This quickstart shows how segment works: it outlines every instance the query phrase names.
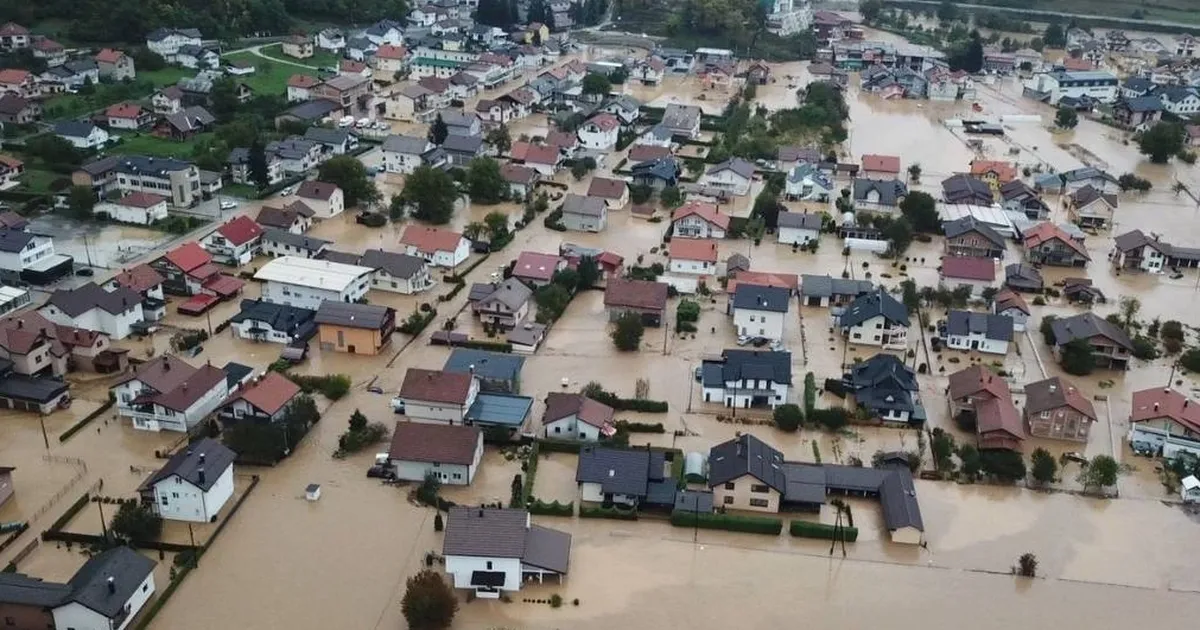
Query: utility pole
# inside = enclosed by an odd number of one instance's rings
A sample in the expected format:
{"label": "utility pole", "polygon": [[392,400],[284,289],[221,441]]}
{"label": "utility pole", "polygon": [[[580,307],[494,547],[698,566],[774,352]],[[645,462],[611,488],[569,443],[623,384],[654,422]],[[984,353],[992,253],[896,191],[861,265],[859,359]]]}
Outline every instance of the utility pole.
{"label": "utility pole", "polygon": [[107,528],[106,520],[103,511],[102,507],[102,503],[99,499],[101,497],[93,497],[93,501],[95,501],[97,505],[99,512],[103,536],[104,536],[105,540],[109,540],[109,534]]}
{"label": "utility pole", "polygon": [[45,424],[45,413],[39,413],[39,420],[45,446],[48,451],[50,447],[46,431]]}

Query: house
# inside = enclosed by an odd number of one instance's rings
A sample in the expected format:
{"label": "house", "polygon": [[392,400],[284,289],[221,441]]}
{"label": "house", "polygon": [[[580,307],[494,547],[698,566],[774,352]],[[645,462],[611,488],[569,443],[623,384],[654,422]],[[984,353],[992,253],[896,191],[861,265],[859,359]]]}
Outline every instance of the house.
{"label": "house", "polygon": [[1105,103],[1111,103],[1116,99],[1119,81],[1116,76],[1107,71],[1087,69],[1088,70],[1057,70],[1036,74],[1030,79],[1024,82],[1024,92],[1026,96],[1057,106],[1062,99],[1079,99],[1084,97]]}
{"label": "house", "polygon": [[1059,176],[1062,183],[1062,193],[1067,194],[1089,185],[1105,194],[1118,192],[1119,186],[1117,178],[1104,171],[1094,167],[1083,167],[1060,173]]}
{"label": "house", "polygon": [[132,192],[114,201],[103,201],[93,206],[93,214],[98,216],[105,215],[111,220],[123,223],[142,225],[151,225],[157,221],[166,219],[168,215],[168,208],[167,199],[161,196],[143,192]]}
{"label": "house", "polygon": [[1093,284],[1090,278],[1067,277],[1063,279],[1061,293],[1068,303],[1075,304],[1091,305],[1097,303],[1106,303],[1106,298],[1103,292]]}
{"label": "house", "polygon": [[26,70],[14,68],[0,69],[0,94],[10,93],[16,96],[29,99],[39,96],[40,92],[37,79],[33,74]]}
{"label": "house", "polygon": [[998,190],[1001,186],[1019,178],[1019,173],[1016,167],[1011,163],[999,160],[991,160],[975,159],[970,162],[969,176],[980,179],[991,186],[994,190]]}
{"label": "house", "polygon": [[541,175],[549,178],[555,175],[563,159],[563,154],[559,147],[547,144],[541,145],[518,141],[511,146],[510,153],[510,159],[515,163],[537,171]]}
{"label": "house", "polygon": [[64,595],[61,599],[42,602],[50,605],[53,621],[48,627],[88,629],[126,629],[156,591],[154,576],[155,561],[126,546],[117,546],[90,557],[63,588]]}
{"label": "house", "polygon": [[862,295],[854,299],[837,318],[837,324],[841,329],[843,337],[847,338],[850,344],[878,346],[888,349],[906,349],[908,328],[910,324],[907,308],[883,289]]}
{"label": "house", "polygon": [[641,105],[637,100],[630,96],[626,95],[620,95],[610,98],[601,108],[602,110],[617,117],[623,126],[629,126],[634,124],[640,119],[640,109]]}
{"label": "house", "polygon": [[388,463],[392,468],[395,480],[422,482],[431,474],[441,483],[447,485],[469,485],[473,480],[480,463],[483,452],[483,434],[479,427],[473,426],[429,424],[414,422],[397,422],[388,453]]}
{"label": "house", "polygon": [[261,251],[263,231],[260,225],[246,215],[241,215],[223,224],[215,231],[201,240],[201,246],[212,255],[214,261],[225,265],[239,266],[250,263]]}
{"label": "house", "polygon": [[719,251],[717,241],[709,239],[672,239],[668,246],[669,268],[670,273],[706,276],[716,276]]}
{"label": "house", "polygon": [[653,190],[659,192],[668,187],[673,187],[679,184],[682,173],[682,166],[679,160],[671,156],[667,156],[635,164],[631,170],[633,185],[648,186]]}
{"label": "house", "polygon": [[[182,208],[190,207],[198,203],[201,197],[199,169],[190,162],[169,158],[134,155],[119,156],[111,168],[115,181],[115,188],[125,193],[140,191],[167,196],[169,204]],[[171,194],[164,194],[167,190]]]}
{"label": "house", "polygon": [[364,32],[364,36],[370,41],[377,46],[382,46],[387,44],[398,45],[403,43],[404,33],[404,24],[395,20],[385,18],[368,27]]}
{"label": "house", "polygon": [[535,288],[547,285],[552,281],[554,274],[567,267],[567,261],[558,255],[527,251],[523,251],[516,260],[513,266],[511,276]]}
{"label": "house", "polygon": [[[817,307],[843,306],[862,296],[874,291],[874,285],[868,280],[856,280],[831,277],[827,275],[815,275],[805,274],[801,276],[800,297],[802,304],[806,306]],[[742,275],[739,271],[738,281],[740,284]]]}
{"label": "house", "polygon": [[1025,424],[1030,434],[1039,437],[1087,443],[1090,432],[1090,428],[1098,418],[1092,404],[1073,383],[1057,376],[1025,385],[1025,406],[1023,411]]}
{"label": "house", "polygon": [[279,163],[278,170],[285,175],[301,175],[315,168],[320,164],[323,151],[322,145],[299,137],[291,137],[281,141],[270,141],[264,149],[267,154],[275,157]]}
{"label": "house", "polygon": [[700,179],[700,184],[727,192],[736,196],[743,196],[749,193],[749,189],[754,177],[755,169],[754,164],[743,159],[735,157],[710,167]]}
{"label": "house", "polygon": [[424,164],[423,156],[435,147],[427,138],[402,135],[389,135],[384,141],[381,147],[381,163],[384,171],[392,173],[411,174],[419,167]]}
{"label": "house", "polygon": [[956,174],[942,181],[942,200],[948,203],[989,206],[994,203],[994,192],[992,186],[983,180],[972,175]]}
{"label": "house", "polygon": [[[322,258],[331,241],[295,233],[277,228],[269,227],[264,229],[263,240],[263,253],[269,256],[292,256],[313,259]],[[295,202],[288,207],[295,206],[301,202]],[[355,261],[359,258],[355,256]]]}
{"label": "house", "polygon": [[345,155],[358,148],[358,138],[347,129],[329,129],[322,127],[310,127],[305,132],[303,138],[321,145],[324,159],[337,155]]}
{"label": "house", "polygon": [[27,125],[35,122],[42,117],[42,107],[38,102],[27,99],[11,93],[0,96],[0,123],[8,123],[20,125]]}
{"label": "house", "polygon": [[468,412],[479,394],[480,380],[469,374],[455,373],[414,368],[408,368],[397,398],[392,402],[395,413],[403,413],[416,422],[458,425],[464,424]]}
{"label": "house", "polygon": [[639,61],[634,67],[631,77],[641,81],[643,85],[658,85],[662,80],[666,67],[664,62],[659,56],[649,56]]}
{"label": "house", "polygon": [[[11,473],[16,469],[14,467],[0,466],[0,507],[14,495],[12,477]],[[11,602],[4,601],[0,606],[11,606]],[[0,612],[8,612],[8,608],[2,608]]]}
{"label": "house", "polygon": [[609,314],[609,320],[614,321],[627,312],[639,313],[647,326],[659,327],[665,312],[668,293],[668,285],[664,283],[644,280],[630,280],[611,276],[606,283],[604,305]]}
{"label": "house", "polygon": [[[123,371],[127,364],[127,350],[113,349],[109,336],[103,333],[56,324],[34,311],[9,315],[0,320],[0,357],[7,361],[6,370],[19,375],[63,378],[71,371],[86,371],[104,374]],[[3,489],[0,485],[0,497]]]}
{"label": "house", "polygon": [[601,113],[595,115],[579,126],[578,135],[581,144],[584,148],[598,151],[612,151],[616,146],[621,123],[617,117],[608,113]]}
{"label": "house", "polygon": [[957,420],[966,415],[974,414],[978,404],[994,399],[1011,400],[1012,394],[1006,380],[981,363],[950,373],[946,390],[950,413]]}
{"label": "house", "polygon": [[852,197],[857,208],[861,210],[891,214],[897,212],[899,204],[908,193],[907,185],[898,179],[882,180],[855,178],[852,183]]}
{"label": "house", "polygon": [[1036,267],[1026,263],[1014,263],[1005,266],[1005,285],[1015,291],[1042,293],[1044,282],[1041,273]]}
{"label": "house", "polygon": [[314,180],[307,180],[300,185],[296,192],[296,196],[303,200],[314,212],[317,219],[326,219],[339,215],[344,209],[344,193],[336,184]]}
{"label": "house", "polygon": [[701,366],[701,382],[704,402],[720,403],[729,408],[768,407],[772,409],[787,402],[792,379],[791,352],[725,349],[720,358],[703,359]]}
{"label": "house", "polygon": [[954,349],[976,351],[992,354],[1007,355],[1009,344],[1013,339],[1014,323],[1011,318],[996,314],[972,312],[960,310],[949,310],[947,316],[944,333],[947,347]]}
{"label": "house", "polygon": [[165,115],[175,113],[182,110],[184,96],[182,91],[179,87],[173,86],[169,86],[159,90],[152,95],[151,100],[151,104],[152,110],[155,115]]}
{"label": "house", "polygon": [[254,276],[255,280],[265,283],[262,289],[262,300],[317,310],[326,301],[350,303],[359,301],[366,295],[374,269],[364,266],[343,264],[324,260],[317,260],[296,256],[283,256],[273,259],[260,267]]}
{"label": "house", "polygon": [[286,377],[277,372],[267,371],[262,377],[235,391],[217,410],[217,417],[224,425],[229,426],[244,422],[251,422],[259,424],[271,424],[286,421],[293,404],[302,394],[300,387]]}
{"label": "house", "polygon": [[367,249],[359,260],[358,265],[376,270],[371,280],[371,288],[398,293],[407,294],[417,293],[432,288],[433,282],[426,259],[422,257],[376,249]]}
{"label": "house", "polygon": [[749,433],[714,446],[710,451],[708,483],[713,492],[714,503],[725,509],[732,509],[769,512],[779,511],[783,496],[787,490],[787,479],[782,454]]}
{"label": "house", "polygon": [[310,75],[302,74],[295,74],[288,78],[286,90],[287,98],[288,103],[308,101],[312,98],[311,90],[320,83],[320,80]]}
{"label": "house", "polygon": [[780,212],[777,221],[777,239],[780,244],[805,245],[810,242],[817,242],[820,238],[820,234],[823,223],[823,214],[809,213]]}
{"label": "house", "polygon": [[629,149],[628,156],[628,162],[634,165],[658,159],[672,156],[672,152],[670,146],[663,146],[648,144],[635,144]]}
{"label": "house", "polygon": [[943,229],[945,240],[944,250],[949,257],[968,257],[992,259],[1002,259],[1006,248],[1004,238],[989,225],[978,220],[972,216],[966,216],[959,219],[943,222]]}
{"label": "house", "polygon": [[901,171],[901,162],[899,156],[872,154],[863,154],[861,162],[861,168],[860,175],[865,178],[883,180],[897,178]]}
{"label": "house", "polygon": [[501,166],[501,176],[509,186],[510,196],[518,200],[529,198],[542,175],[533,168],[517,164],[507,163]]}
{"label": "house", "polygon": [[601,177],[597,176],[592,178],[586,196],[590,198],[598,198],[603,200],[610,211],[622,209],[629,202],[629,193],[627,183],[623,180]]}
{"label": "house", "polygon": [[992,309],[995,314],[1007,317],[1013,320],[1013,331],[1018,332],[1025,332],[1031,313],[1029,306],[1019,294],[1010,289],[1006,288],[1001,290],[993,297]]}
{"label": "house", "polygon": [[163,287],[165,292],[172,295],[191,296],[202,292],[203,284],[212,280],[220,275],[219,269],[213,264],[211,255],[197,243],[193,241],[182,244],[149,264],[164,277]]}
{"label": "house", "polygon": [[524,364],[525,358],[511,354],[459,347],[453,349],[442,369],[447,372],[472,374],[479,379],[481,392],[516,394],[520,393],[520,374]]}
{"label": "house", "polygon": [[451,133],[444,140],[441,147],[446,153],[449,162],[452,166],[465,167],[475,158],[483,155],[483,138],[479,136],[464,136]]}
{"label": "house", "polygon": [[132,418],[133,429],[156,431],[167,430],[181,432],[189,431],[216,409],[229,393],[227,374],[222,370],[207,364],[197,368],[170,354],[146,361],[112,387],[111,392],[116,401],[117,415]]}
{"label": "house", "polygon": [[1194,456],[1200,453],[1200,407],[1185,394],[1171,388],[1155,387],[1133,392],[1129,421],[1131,426],[1127,437],[1132,448],[1139,453],[1157,454],[1161,452],[1162,457],[1168,460],[1174,459],[1184,452]]}
{"label": "house", "polygon": [[593,442],[599,441],[602,436],[610,436],[616,431],[613,424],[614,410],[609,406],[591,399],[581,394],[550,392],[546,398],[542,421],[545,437]]}
{"label": "house", "polygon": [[609,448],[593,445],[587,445],[580,448],[575,480],[579,485],[580,499],[584,502],[618,506],[629,509],[656,507],[669,508],[674,505],[677,491],[677,481],[670,476],[670,466],[662,450]]}
{"label": "house", "polygon": [[470,241],[458,233],[443,229],[414,225],[409,225],[401,236],[400,243],[407,254],[424,258],[431,265],[437,267],[446,267],[452,269],[465,262],[470,253]]}
{"label": "house", "polygon": [[163,57],[168,62],[177,62],[176,55],[183,46],[201,46],[203,37],[198,29],[190,28],[158,28],[147,35],[147,48]]}
{"label": "house", "polygon": [[[215,439],[205,437],[178,450],[162,467],[143,482],[138,489],[143,504],[151,507],[164,520],[206,523],[215,522],[220,511],[232,497],[234,492],[234,461],[236,453]],[[290,383],[286,378],[275,375],[278,380]],[[291,388],[299,389],[292,383]]]}
{"label": "house", "polygon": [[[1143,271],[1156,274],[1163,272],[1165,268],[1176,262],[1176,248],[1160,239],[1157,234],[1152,237],[1136,229],[1120,235],[1114,239],[1114,248],[1110,256],[1113,266],[1118,269]],[[1183,249],[1190,259],[1193,250]]]}
{"label": "house", "polygon": [[318,124],[328,121],[336,120],[346,108],[335,102],[322,98],[317,98],[311,93],[319,84],[309,88],[311,100],[297,104],[275,117],[274,123],[277,128],[287,122],[296,122],[308,124]]}
{"label": "house", "polygon": [[488,293],[473,301],[472,310],[484,324],[507,330],[512,329],[527,316],[533,293],[529,287],[515,278],[508,278],[497,285]]}
{"label": "house", "polygon": [[665,129],[669,131],[672,136],[678,136],[688,139],[694,139],[699,137],[702,111],[699,107],[674,103],[668,103],[664,110],[661,123]]}
{"label": "house", "polygon": [[1082,245],[1073,239],[1061,228],[1052,223],[1044,222],[1025,230],[1022,235],[1027,259],[1030,263],[1055,266],[1084,267],[1090,260],[1090,256]]}
{"label": "house", "polygon": [[1071,220],[1082,228],[1105,229],[1111,225],[1118,203],[1117,194],[1103,193],[1089,184],[1072,192],[1068,197],[1068,206]]}
{"label": "house", "polygon": [[[49,237],[21,230],[7,229],[0,229],[0,278],[10,284],[21,281],[37,285],[49,284],[71,273],[73,268],[73,257],[55,253],[53,240]],[[1,165],[5,156],[0,156]]]}
{"label": "house", "polygon": [[104,111],[108,126],[112,129],[135,130],[150,126],[152,120],[152,113],[135,103],[129,102],[113,104]]}
{"label": "house", "polygon": [[608,208],[604,199],[568,193],[562,207],[562,223],[568,230],[594,232],[600,232],[606,228]]}
{"label": "house", "polygon": [[1166,109],[1160,96],[1155,95],[1119,99],[1113,106],[1113,119],[1120,125],[1137,130],[1146,130],[1162,119],[1163,113]]}
{"label": "house", "polygon": [[691,201],[676,209],[672,215],[672,237],[678,238],[719,239],[725,238],[730,222],[730,217],[720,211],[716,205],[697,201]]}
{"label": "house", "polygon": [[942,258],[942,264],[939,274],[939,287],[944,289],[953,290],[963,287],[969,287],[971,291],[971,297],[981,297],[984,290],[996,287],[996,271],[995,262],[990,258],[978,258],[962,256],[951,256]]}
{"label": "house", "polygon": [[[327,79],[312,88],[310,92],[314,99],[322,99],[331,101],[347,112],[355,111],[355,106],[362,110],[362,103],[370,98],[372,87],[371,80],[360,73],[370,71],[364,66],[355,73],[348,74],[344,72],[338,76]],[[347,60],[342,60],[344,66]]]}
{"label": "house", "polygon": [[395,309],[387,306],[326,300],[321,303],[313,320],[318,325],[318,341],[323,352],[335,351],[366,355],[376,355],[390,343],[392,334],[395,329]]}
{"label": "house", "polygon": [[[25,171],[24,162],[9,155],[0,154],[0,184],[6,185],[16,181]],[[6,225],[3,229],[10,229]]]}
{"label": "house", "polygon": [[729,311],[733,318],[734,327],[739,336],[764,338],[774,341],[782,341],[787,320],[789,316],[791,293],[788,289],[739,282],[729,301]]}
{"label": "house", "polygon": [[1200,111],[1200,96],[1195,88],[1188,86],[1170,86],[1157,91],[1157,95],[1161,102],[1162,109],[1177,116],[1185,117],[1193,115]]}
{"label": "house", "polygon": [[446,572],[453,577],[454,588],[472,590],[478,599],[499,599],[502,591],[518,591],[523,583],[536,578],[540,584],[547,576],[560,578],[568,573],[571,539],[571,534],[531,524],[529,513],[522,509],[451,507],[448,513],[442,552]]}
{"label": "house", "polygon": [[[109,133],[104,129],[90,122],[76,121],[62,121],[54,124],[54,134],[68,141],[77,149],[90,150],[97,150],[103,148],[108,142],[110,138]],[[0,110],[2,110],[4,98],[0,98]]]}
{"label": "house", "polygon": [[313,320],[315,316],[314,310],[259,300],[245,299],[240,302],[240,311],[228,320],[235,336],[244,340],[288,344],[298,341],[306,341],[316,333],[316,326]]}
{"label": "house", "polygon": [[789,200],[802,200],[827,202],[833,197],[835,186],[831,179],[821,171],[816,164],[804,162],[796,165],[789,172],[785,184],[785,197]]}
{"label": "house", "polygon": [[1000,187],[1000,194],[1004,209],[1023,212],[1027,218],[1036,221],[1047,219],[1049,212],[1049,208],[1034,189],[1024,182],[1019,180],[1015,180]]}
{"label": "house", "polygon": [[876,354],[870,358],[852,365],[849,372],[843,376],[843,387],[854,396],[856,406],[882,422],[899,423],[910,426],[920,426],[926,421],[926,413],[920,399],[915,371],[904,363],[902,359],[890,354]]}
{"label": "house", "polygon": [[131,291],[141,296],[145,321],[160,321],[165,315],[166,303],[163,288],[164,277],[148,264],[144,263],[122,271],[105,284],[104,288],[111,292],[121,288]]}
{"label": "house", "polygon": [[526,320],[517,327],[508,332],[504,340],[512,346],[513,354],[533,354],[544,339],[547,326],[532,321]]}
{"label": "house", "polygon": [[304,35],[294,34],[282,40],[281,47],[281,52],[285,55],[293,58],[302,59],[311,58],[314,54],[314,39]]}
{"label": "house", "polygon": [[1092,312],[1086,312],[1069,317],[1056,319],[1052,323],[1053,341],[1056,354],[1061,354],[1063,346],[1075,340],[1084,339],[1091,346],[1097,367],[1122,370],[1127,369],[1133,349],[1132,342],[1124,330]]}
{"label": "house", "polygon": [[270,206],[263,206],[256,218],[256,222],[264,228],[273,228],[293,234],[300,235],[306,232],[312,226],[312,218],[315,214],[312,209],[302,202],[297,201],[281,208]]}
{"label": "house", "polygon": [[0,26],[0,50],[10,52],[28,48],[32,45],[34,38],[28,29],[14,22],[8,22]]}
{"label": "house", "polygon": [[101,50],[95,55],[94,59],[97,64],[100,77],[110,79],[114,81],[122,81],[136,78],[136,70],[134,62],[131,56],[120,50],[106,48]]}
{"label": "house", "polygon": [[136,325],[144,321],[141,295],[122,287],[110,292],[90,281],[74,289],[59,289],[54,291],[47,302],[38,312],[47,319],[58,324],[84,329],[103,332],[116,340],[124,339],[132,333]]}

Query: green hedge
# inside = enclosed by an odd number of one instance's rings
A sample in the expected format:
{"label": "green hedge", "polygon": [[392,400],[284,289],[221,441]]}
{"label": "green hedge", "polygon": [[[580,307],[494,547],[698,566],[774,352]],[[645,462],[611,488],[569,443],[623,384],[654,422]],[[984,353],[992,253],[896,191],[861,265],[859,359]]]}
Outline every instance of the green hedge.
{"label": "green hedge", "polygon": [[601,391],[588,394],[592,399],[609,406],[618,411],[636,411],[654,413],[666,413],[669,407],[667,402],[642,399],[630,399],[622,398],[611,392],[601,390]]}
{"label": "green hedge", "polygon": [[815,375],[811,371],[806,373],[804,383],[804,412],[805,418],[811,417],[815,409],[816,393]]}
{"label": "green hedge", "polygon": [[113,407],[116,401],[109,399],[98,408],[70,427],[59,436],[60,443],[65,442],[76,433],[80,431],[96,418],[103,414]]}
{"label": "green hedge", "polygon": [[662,422],[656,423],[634,422],[624,420],[619,420],[614,424],[619,430],[622,429],[630,433],[656,433],[660,434],[665,433],[665,428]]}
{"label": "green hedge", "polygon": [[495,342],[480,340],[470,340],[457,344],[458,347],[477,349],[505,353],[512,353],[512,344],[503,342]]}
{"label": "green hedge", "polygon": [[554,452],[578,454],[582,445],[580,442],[542,438],[536,442],[538,449],[542,452]]}
{"label": "green hedge", "polygon": [[523,481],[522,496],[522,502],[528,504],[531,498],[541,450],[541,446],[538,442],[534,442],[531,447],[526,463],[524,472],[525,476]]}
{"label": "green hedge", "polygon": [[849,543],[857,541],[858,532],[857,528],[850,526],[844,526],[839,529],[831,525],[802,520],[792,520],[789,525],[789,533],[795,537],[816,538],[830,540],[844,540]]}
{"label": "green hedge", "polygon": [[529,513],[537,515],[561,516],[568,517],[573,516],[574,512],[574,502],[570,502],[563,504],[556,500],[548,503],[537,499],[531,499],[526,506]]}
{"label": "green hedge", "polygon": [[769,535],[778,535],[782,530],[782,520],[774,517],[749,516],[726,514],[699,514],[688,512],[674,511],[671,515],[670,521],[672,525],[680,527],[694,527],[704,529],[712,529]]}
{"label": "green hedge", "polygon": [[595,507],[581,506],[580,511],[580,518],[601,518],[617,520],[628,520],[626,521],[638,520],[638,513],[636,509],[625,510],[615,507]]}

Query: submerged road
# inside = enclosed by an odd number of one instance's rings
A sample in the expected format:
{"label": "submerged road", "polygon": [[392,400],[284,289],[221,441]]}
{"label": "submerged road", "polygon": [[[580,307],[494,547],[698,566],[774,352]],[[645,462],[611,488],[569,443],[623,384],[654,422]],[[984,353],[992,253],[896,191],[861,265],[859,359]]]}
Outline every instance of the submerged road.
{"label": "submerged road", "polygon": [[[1054,17],[1089,19],[1104,19],[1126,24],[1132,27],[1141,27],[1152,26],[1188,29],[1194,31],[1200,31],[1200,24],[1165,20],[1154,20],[1136,19],[1117,16],[1111,16],[1042,10],[957,2],[952,2],[956,6],[968,9],[978,9],[1009,13],[1015,13],[1027,16]],[[903,4],[920,4],[934,6],[940,6],[943,2],[932,0],[903,0]],[[885,1],[885,5],[889,3]]]}

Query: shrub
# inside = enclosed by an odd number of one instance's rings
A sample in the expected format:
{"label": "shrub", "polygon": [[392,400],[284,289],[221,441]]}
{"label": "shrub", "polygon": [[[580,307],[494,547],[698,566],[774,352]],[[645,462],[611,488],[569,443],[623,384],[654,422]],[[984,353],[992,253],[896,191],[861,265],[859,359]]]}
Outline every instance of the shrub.
{"label": "shrub", "polygon": [[430,629],[449,628],[458,609],[458,600],[453,590],[437,572],[431,569],[424,569],[407,580],[406,590],[402,600],[402,612],[410,628],[422,630]]}
{"label": "shrub", "polygon": [[634,422],[623,420],[618,420],[615,424],[616,428],[631,433],[656,433],[660,434],[665,433],[665,428],[662,422],[656,423]]}
{"label": "shrub", "polygon": [[840,407],[825,409],[815,409],[809,418],[810,421],[828,430],[833,431],[839,430],[848,424],[850,417],[849,412]]}
{"label": "shrub", "polygon": [[617,520],[638,520],[638,512],[634,509],[627,510],[615,507],[597,507],[581,506],[579,514],[580,518],[603,518]]}
{"label": "shrub", "polygon": [[569,517],[574,515],[574,502],[570,502],[563,504],[555,500],[548,503],[537,499],[533,499],[527,504],[526,508],[531,514],[555,516],[564,516]]}
{"label": "shrub", "polygon": [[769,535],[778,535],[782,530],[782,520],[774,517],[737,515],[727,514],[702,514],[679,511],[675,511],[671,513],[670,521],[672,525],[680,527],[694,527],[704,529],[712,529]]}
{"label": "shrub", "polygon": [[543,438],[537,441],[538,448],[542,452],[553,452],[578,454],[582,445],[578,442],[574,441]]}
{"label": "shrub", "polygon": [[773,420],[776,426],[781,430],[788,432],[794,432],[799,429],[805,416],[798,405],[788,403],[777,406],[773,413]]}
{"label": "shrub", "polygon": [[560,608],[563,604],[563,598],[557,593],[552,595],[549,601],[552,608]]}
{"label": "shrub", "polygon": [[803,520],[792,520],[789,525],[789,532],[791,536],[796,537],[817,538],[829,540],[843,540],[847,542],[853,542],[857,540],[858,532],[857,528],[850,526],[836,527],[832,525]]}
{"label": "shrub", "polygon": [[636,411],[652,413],[667,413],[669,406],[667,402],[642,399],[630,399],[622,398],[611,392],[604,390],[602,386],[594,382],[589,382],[584,388],[582,392],[587,397],[607,405],[618,411]]}
{"label": "shrub", "polygon": [[811,419],[815,410],[816,390],[815,377],[814,372],[806,372],[804,384],[804,416]]}

